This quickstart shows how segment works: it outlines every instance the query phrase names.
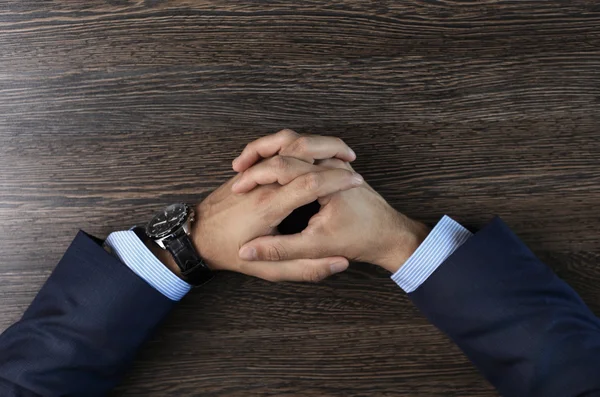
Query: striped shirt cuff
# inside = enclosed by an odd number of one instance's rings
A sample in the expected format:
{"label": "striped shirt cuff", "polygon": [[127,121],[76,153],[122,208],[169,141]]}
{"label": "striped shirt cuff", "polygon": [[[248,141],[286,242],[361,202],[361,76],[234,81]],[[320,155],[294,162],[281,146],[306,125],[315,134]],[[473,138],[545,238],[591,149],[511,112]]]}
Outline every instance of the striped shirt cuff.
{"label": "striped shirt cuff", "polygon": [[390,277],[406,292],[410,293],[416,290],[451,254],[471,237],[472,233],[446,215],[438,222],[438,223],[423,242],[399,270]]}
{"label": "striped shirt cuff", "polygon": [[191,286],[171,272],[146,246],[137,236],[132,230],[114,232],[109,235],[105,242],[119,259],[135,273],[158,291],[168,298],[174,301],[178,301],[189,292]]}

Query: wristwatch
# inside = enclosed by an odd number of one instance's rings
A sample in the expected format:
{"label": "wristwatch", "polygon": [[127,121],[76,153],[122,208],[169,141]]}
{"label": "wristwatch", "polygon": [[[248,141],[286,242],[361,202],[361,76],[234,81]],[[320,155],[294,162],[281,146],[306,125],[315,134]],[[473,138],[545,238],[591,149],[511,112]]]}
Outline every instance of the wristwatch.
{"label": "wristwatch", "polygon": [[182,278],[191,285],[198,286],[207,282],[213,277],[213,273],[205,263],[200,255],[194,246],[190,237],[191,226],[194,221],[194,212],[192,208],[185,204],[177,203],[168,206],[154,216],[148,223],[145,228],[145,233],[147,237],[153,241],[161,248],[168,251],[173,257],[175,262],[182,272]]}

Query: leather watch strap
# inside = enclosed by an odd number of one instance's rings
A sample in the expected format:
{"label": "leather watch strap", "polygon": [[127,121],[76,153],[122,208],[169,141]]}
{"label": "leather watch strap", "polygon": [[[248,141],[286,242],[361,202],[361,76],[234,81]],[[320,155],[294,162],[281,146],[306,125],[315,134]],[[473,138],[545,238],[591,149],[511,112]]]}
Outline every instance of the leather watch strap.
{"label": "leather watch strap", "polygon": [[166,243],[165,246],[170,253],[181,270],[183,278],[190,284],[196,286],[202,285],[212,279],[213,273],[198,254],[188,235],[184,234],[183,235]]}

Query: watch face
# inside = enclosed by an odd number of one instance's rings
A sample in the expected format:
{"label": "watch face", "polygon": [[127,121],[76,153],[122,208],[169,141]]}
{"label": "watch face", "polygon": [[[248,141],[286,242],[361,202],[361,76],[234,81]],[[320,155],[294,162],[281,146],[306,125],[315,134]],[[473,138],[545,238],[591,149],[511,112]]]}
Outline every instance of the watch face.
{"label": "watch face", "polygon": [[166,236],[176,230],[179,226],[185,222],[188,214],[188,209],[186,205],[182,204],[174,204],[167,207],[162,211],[154,216],[147,226],[146,233],[153,238],[158,238]]}

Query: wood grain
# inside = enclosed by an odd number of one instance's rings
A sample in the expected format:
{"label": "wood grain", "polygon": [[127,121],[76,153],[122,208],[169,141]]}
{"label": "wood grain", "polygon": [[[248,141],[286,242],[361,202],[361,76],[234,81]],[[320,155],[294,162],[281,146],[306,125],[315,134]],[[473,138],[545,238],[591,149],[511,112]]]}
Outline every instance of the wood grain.
{"label": "wood grain", "polygon": [[[431,224],[446,212],[474,229],[499,213],[529,246],[579,291],[591,308],[600,315],[600,211],[600,7],[596,1],[376,1],[267,1],[257,2],[203,1],[19,1],[0,2],[0,253],[0,331],[19,318],[79,228],[100,236],[145,220],[154,209],[173,201],[196,202],[232,175],[229,163],[248,141],[284,127],[345,138],[358,154],[356,169],[399,210]],[[225,273],[205,289],[189,294],[140,355],[129,377],[113,396],[492,396],[497,395],[446,337],[427,323],[385,273],[358,263],[348,272],[318,285],[276,284]]]}

